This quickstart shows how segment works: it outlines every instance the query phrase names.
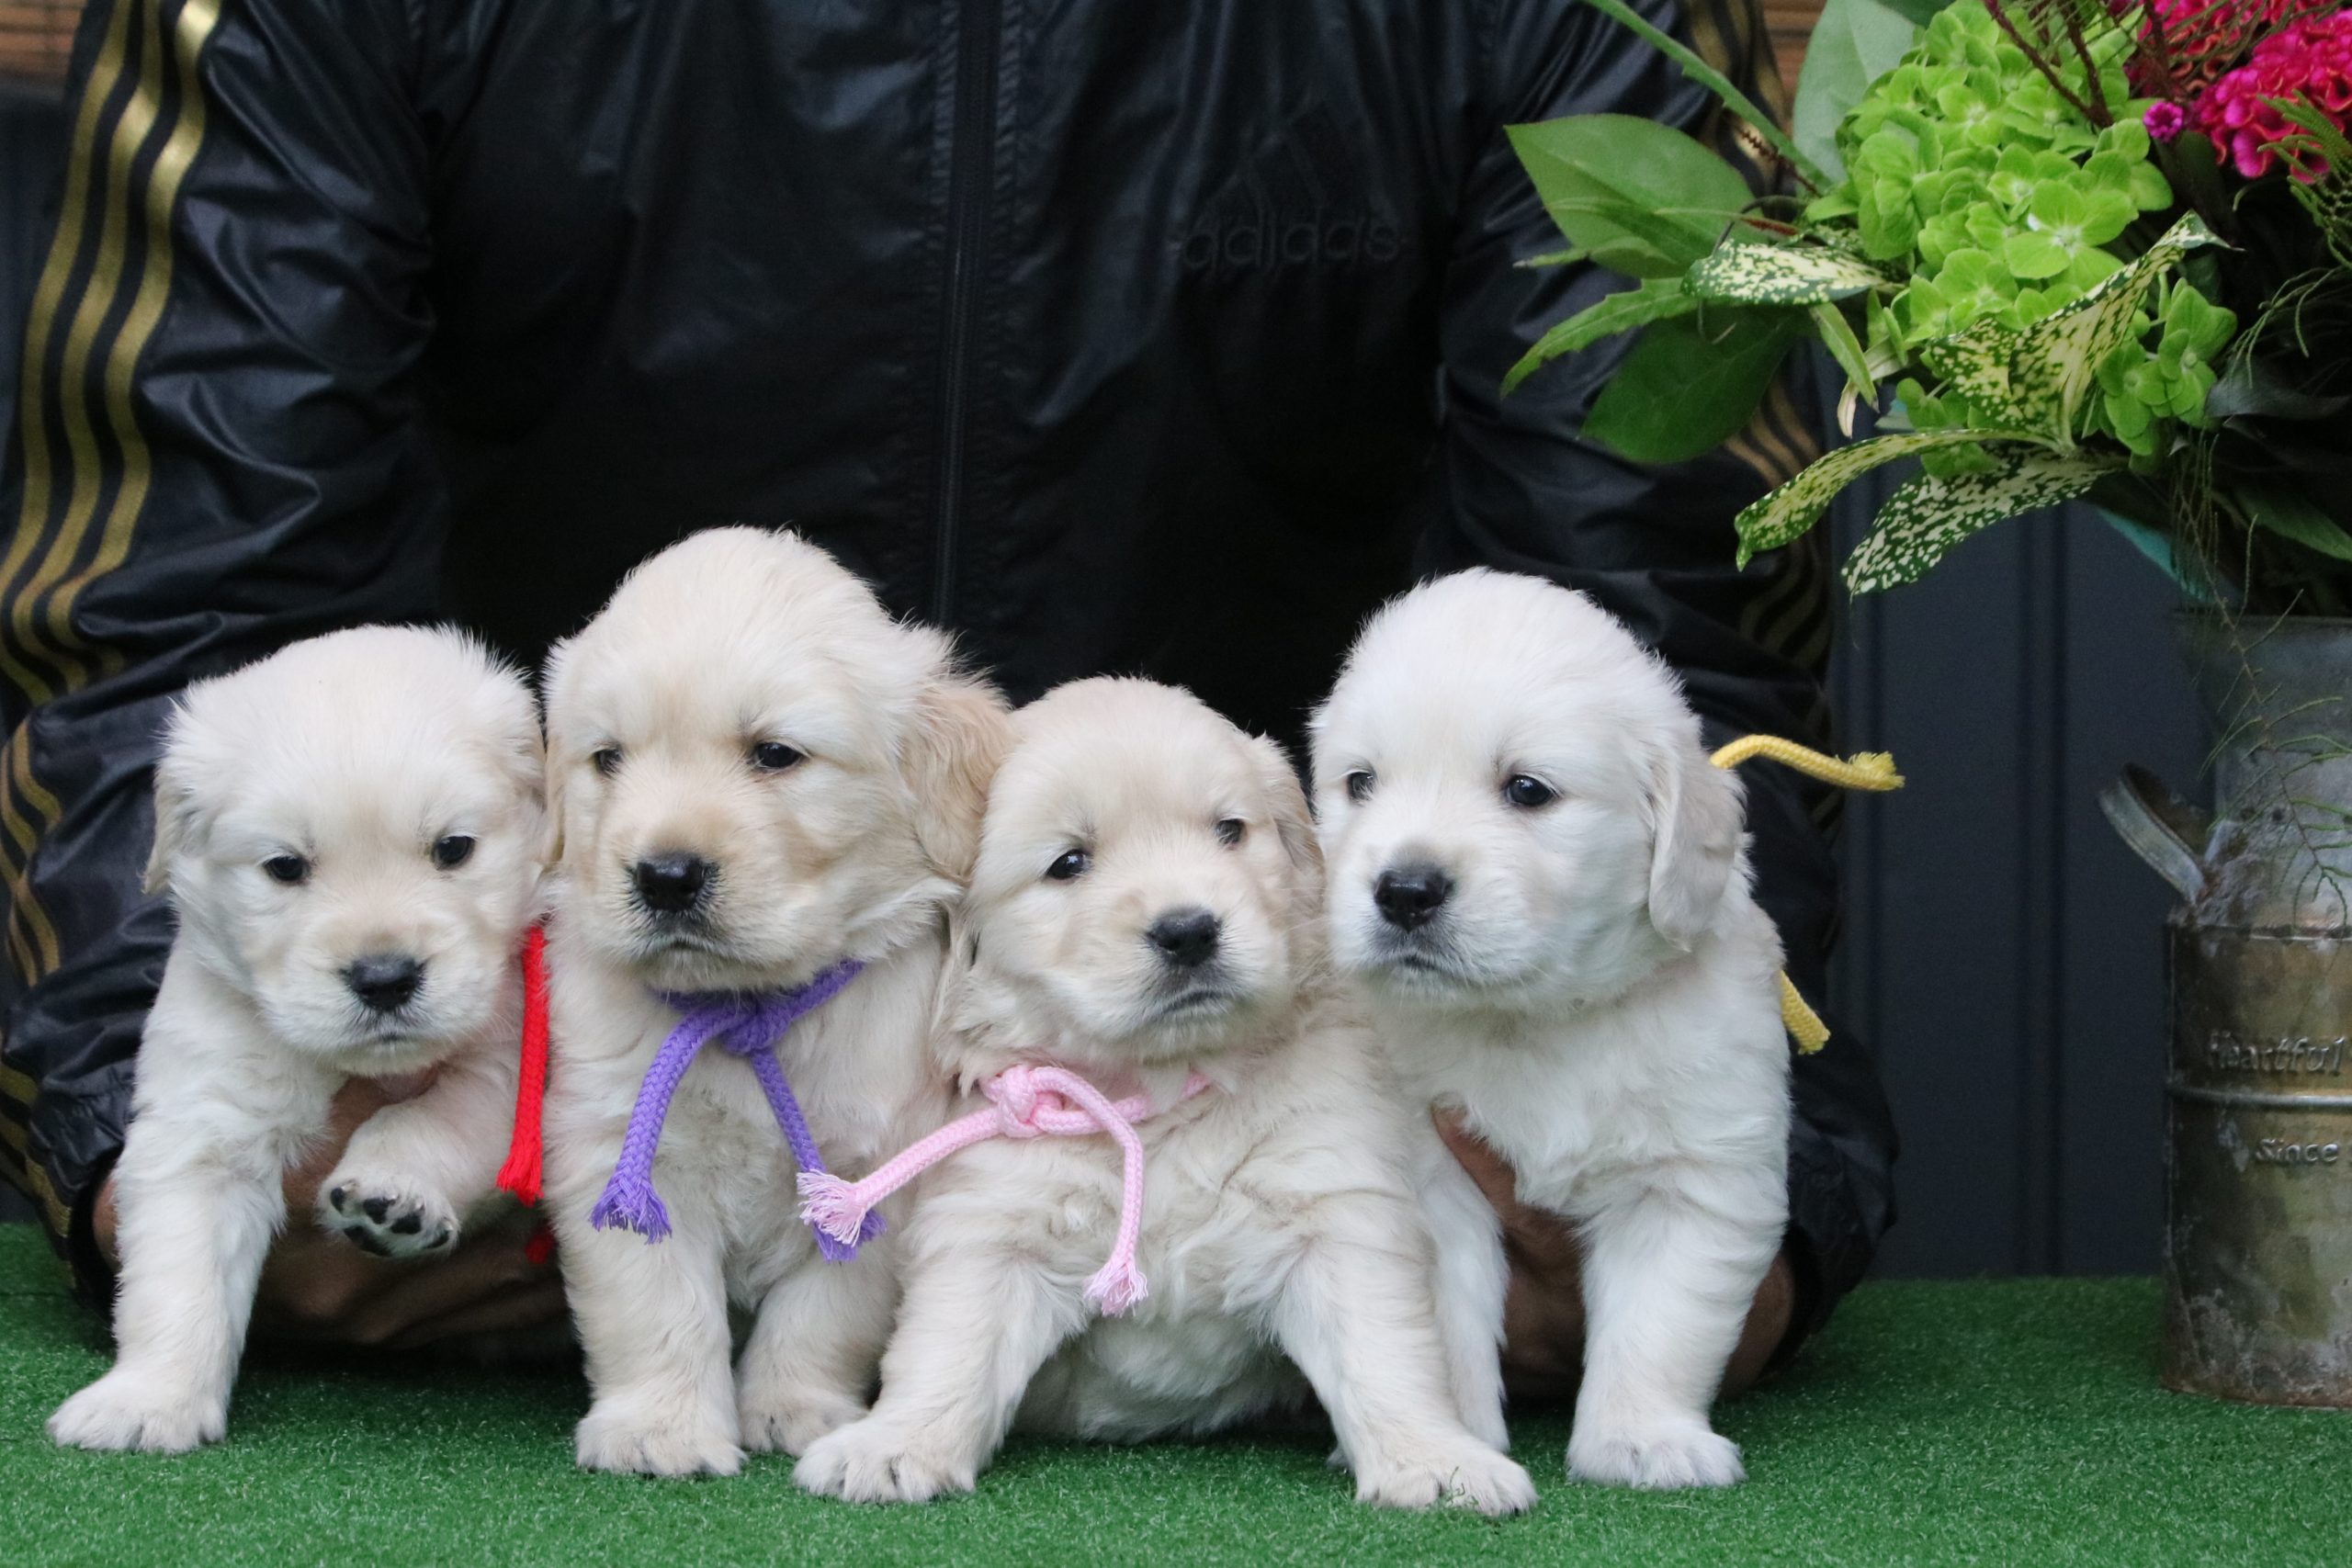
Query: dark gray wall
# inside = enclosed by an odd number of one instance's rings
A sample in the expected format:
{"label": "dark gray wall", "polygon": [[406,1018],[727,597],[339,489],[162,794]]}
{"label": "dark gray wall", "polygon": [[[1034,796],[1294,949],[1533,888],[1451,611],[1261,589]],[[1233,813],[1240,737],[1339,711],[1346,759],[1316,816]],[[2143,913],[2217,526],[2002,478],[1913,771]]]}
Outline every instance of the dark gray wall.
{"label": "dark gray wall", "polygon": [[[2168,621],[2174,598],[2162,575],[2095,515],[2072,510],[2005,523],[1961,547],[1924,582],[1852,604],[1833,674],[1846,745],[1893,750],[1910,784],[1897,795],[1850,803],[1843,853],[1849,908],[1832,985],[1838,1005],[1878,1051],[1905,1145],[1898,1179],[1902,1219],[1883,1257],[1887,1272],[1936,1274],[2151,1271],[2158,1255],[2163,1001],[2159,930],[2170,896],[2107,829],[2095,795],[2131,760],[2152,765],[2185,792],[2197,791],[2204,742]],[[1868,501],[1838,518],[1841,552],[1859,537]]]}
{"label": "dark gray wall", "polygon": [[[2095,789],[2130,759],[2149,762],[2187,786],[2199,753],[2186,686],[2165,627],[2168,594],[2155,572],[2094,519],[2042,517],[2001,526],[1962,548],[1926,583],[1854,605],[1837,656],[1836,686],[1847,746],[1893,750],[1913,783],[1897,795],[1851,804],[1845,851],[1851,904],[1835,980],[1838,1008],[1880,1054],[1907,1145],[1899,1178],[1904,1217],[1884,1255],[1888,1272],[1939,1273],[2148,1270],[2156,1256],[2161,1003],[2157,928],[2166,901],[2159,884],[2114,842],[2094,807]],[[62,140],[62,115],[50,99],[0,87],[0,431],[12,424],[17,340]],[[1850,547],[1868,505],[1844,507],[1838,532]]]}

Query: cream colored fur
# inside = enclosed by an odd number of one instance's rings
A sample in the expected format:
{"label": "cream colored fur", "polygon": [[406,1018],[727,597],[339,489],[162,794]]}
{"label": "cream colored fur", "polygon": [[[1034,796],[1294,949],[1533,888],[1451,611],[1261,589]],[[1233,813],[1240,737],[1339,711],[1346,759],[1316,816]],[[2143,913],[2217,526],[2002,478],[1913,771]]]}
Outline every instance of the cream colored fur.
{"label": "cream colored fur", "polygon": [[[435,1255],[455,1246],[468,1213],[491,1197],[511,1117],[520,989],[514,954],[534,911],[544,841],[537,716],[526,686],[469,640],[445,631],[371,626],[315,638],[188,691],[174,716],[156,779],[157,830],[149,881],[170,892],[180,927],[140,1047],[130,1128],[114,1173],[120,1269],[114,1370],[63,1404],[48,1424],[58,1441],[90,1448],[175,1451],[220,1438],[264,1258],[285,1218],[283,1176],[327,1132],[330,1099],[348,1078],[435,1075],[424,1094],[381,1110],[359,1128],[321,1189],[321,1224],[392,1256]],[[362,1007],[345,976],[356,959],[405,953],[424,964],[413,999],[389,1016]],[[455,834],[474,840],[463,864],[436,866],[434,845]],[[274,880],[265,864],[292,855],[308,863],[299,884]]]}
{"label": "cream colored fur", "polygon": [[[1521,1201],[1566,1215],[1582,1232],[1588,1338],[1568,1469],[1583,1478],[1649,1487],[1731,1484],[1744,1475],[1737,1449],[1710,1428],[1708,1409],[1784,1228],[1789,1054],[1777,1007],[1778,937],[1750,895],[1737,781],[1712,766],[1673,675],[1589,601],[1537,579],[1473,571],[1422,586],[1371,620],[1314,726],[1315,767],[1335,958],[1368,1000],[1397,1066],[1421,1100],[1453,1108],[1516,1169]],[[1382,874],[1399,867],[1434,872],[1451,885],[1442,905],[1408,931],[1383,914],[1376,893]],[[1506,795],[1522,777],[1557,796],[1532,807]]]}
{"label": "cream colored fur", "polygon": [[[1140,1257],[1150,1295],[1121,1318],[1098,1318],[1081,1291],[1112,1246],[1120,1197],[1120,1155],[1109,1137],[985,1143],[933,1171],[906,1234],[907,1297],[872,1415],[814,1443],[796,1471],[804,1488],[852,1499],[918,1501],[971,1488],[1010,1428],[1124,1441],[1211,1431],[1314,1393],[1330,1416],[1363,1500],[1396,1506],[1452,1503],[1499,1515],[1533,1503],[1528,1477],[1496,1447],[1501,1435],[1496,1345],[1503,1278],[1494,1219],[1439,1145],[1425,1111],[1398,1096],[1372,1038],[1324,976],[1317,858],[1302,791],[1278,748],[1245,737],[1183,692],[1134,681],[1088,681],[1062,688],[1016,716],[1020,739],[993,784],[969,911],[948,1066],[968,1089],[1015,1062],[1052,1062],[1080,1071],[1113,1097],[1148,1089],[1167,1110],[1140,1124],[1148,1168]],[[1208,910],[1219,924],[1214,958],[1188,968],[1162,956],[1147,928],[1180,909]],[[1444,1265],[1417,1190],[1442,1169],[1454,1181]],[[1431,1277],[1443,1265],[1458,1273],[1449,1296],[1467,1308],[1442,1319]],[[1175,1104],[1190,1069],[1214,1079],[1216,1091]],[[1071,850],[1091,857],[1079,875],[1046,874]]]}
{"label": "cream colored fur", "polygon": [[[1005,714],[992,691],[956,670],[943,636],[890,620],[865,587],[822,552],[790,535],[732,527],[694,536],[640,566],[591,625],[551,656],[548,682],[550,769],[562,835],[550,955],[554,1055],[546,1134],[549,1193],[568,1291],[586,1353],[594,1402],[575,1438],[581,1465],[663,1474],[736,1472],[747,1449],[794,1452],[864,1411],[897,1299],[898,1236],[885,1235],[848,1265],[823,1262],[795,1213],[794,1164],[748,1066],[712,1046],[694,1063],[672,1107],[653,1177],[675,1229],[662,1242],[589,1226],[644,1072],[677,1017],[656,991],[760,991],[798,985],[847,958],[869,965],[842,994],[789,1032],[780,1056],[830,1167],[852,1177],[938,1122],[947,1097],[928,1043],[945,941],[945,910],[969,873],[988,777],[1004,740]],[[664,925],[634,900],[631,867],[647,855],[702,856],[713,868],[708,898],[691,923]],[[730,1369],[729,1304],[753,1314],[749,1338]],[[785,746],[797,760],[778,770],[758,764],[758,746]]]}

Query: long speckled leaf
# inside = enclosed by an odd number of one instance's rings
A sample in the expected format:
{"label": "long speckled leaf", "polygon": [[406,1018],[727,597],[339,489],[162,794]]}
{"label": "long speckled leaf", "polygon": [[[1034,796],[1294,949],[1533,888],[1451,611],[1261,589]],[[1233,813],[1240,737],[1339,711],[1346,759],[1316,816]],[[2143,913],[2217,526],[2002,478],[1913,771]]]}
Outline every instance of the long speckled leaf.
{"label": "long speckled leaf", "polygon": [[1966,428],[1888,434],[1856,443],[1828,453],[1794,477],[1744,510],[1735,522],[1740,539],[1738,563],[1744,567],[1756,553],[1787,545],[1813,526],[1834,497],[1849,483],[1869,469],[1907,456],[1951,446],[2012,440],[2038,442],[2032,433],[2002,429]]}
{"label": "long speckled leaf", "polygon": [[1828,248],[1735,242],[1721,244],[1690,269],[1686,286],[1694,295],[1720,300],[1771,305],[1815,304],[1841,299],[1889,282],[1883,274],[1854,257]]}
{"label": "long speckled leaf", "polygon": [[2013,456],[2002,469],[1945,479],[1923,473],[1900,488],[1880,511],[1872,533],[1849,556],[1843,571],[1849,589],[1857,595],[1917,580],[1961,542],[1988,525],[2024,512],[2074,499],[2090,490],[2115,465],[2104,460],[2025,450]]}
{"label": "long speckled leaf", "polygon": [[1990,321],[1981,321],[1962,333],[1924,344],[1919,351],[1922,363],[1951,389],[1967,395],[1984,408],[2002,410],[2016,423],[2027,423],[2011,404],[2009,360],[2021,334]]}
{"label": "long speckled leaf", "polygon": [[2183,217],[2139,258],[2098,284],[2081,299],[2025,330],[2010,360],[2008,403],[1995,417],[2069,439],[2082,402],[2102,361],[2132,334],[2136,312],[2150,285],[2189,251],[2218,240],[2194,213]]}

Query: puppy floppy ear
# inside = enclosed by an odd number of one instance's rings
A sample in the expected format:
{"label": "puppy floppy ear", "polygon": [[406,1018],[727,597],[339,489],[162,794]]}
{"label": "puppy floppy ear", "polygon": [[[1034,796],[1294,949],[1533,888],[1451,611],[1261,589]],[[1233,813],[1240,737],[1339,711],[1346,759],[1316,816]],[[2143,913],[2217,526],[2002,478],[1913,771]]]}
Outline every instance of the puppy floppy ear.
{"label": "puppy floppy ear", "polygon": [[1744,820],[1741,791],[1736,778],[1710,763],[1694,733],[1677,733],[1652,753],[1648,811],[1654,843],[1648,906],[1652,925],[1669,943],[1687,952],[1708,928],[1721,904],[1738,851]]}
{"label": "puppy floppy ear", "polygon": [[1301,902],[1319,911],[1322,901],[1323,863],[1311,809],[1295,768],[1282,747],[1268,738],[1253,737],[1250,741],[1253,762],[1270,807],[1272,826],[1295,874]]}
{"label": "puppy floppy ear", "polygon": [[923,855],[936,873],[960,884],[968,883],[976,862],[989,784],[1012,741],[1009,710],[1001,695],[988,682],[942,667],[933,671],[917,700],[912,732],[902,764],[916,804],[915,829]]}
{"label": "puppy floppy ear", "polygon": [[154,768],[153,793],[154,837],[141,881],[142,892],[152,896],[168,891],[174,864],[183,855],[192,852],[202,832],[193,790],[183,767],[168,750]]}

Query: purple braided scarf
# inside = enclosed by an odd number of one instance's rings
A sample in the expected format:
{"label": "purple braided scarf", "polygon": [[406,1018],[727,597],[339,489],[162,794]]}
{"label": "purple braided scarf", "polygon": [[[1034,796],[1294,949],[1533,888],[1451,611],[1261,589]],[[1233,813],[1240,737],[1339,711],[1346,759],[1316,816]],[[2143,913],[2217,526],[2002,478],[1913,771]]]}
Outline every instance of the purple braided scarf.
{"label": "purple braided scarf", "polygon": [[[838,995],[863,970],[863,962],[851,960],[824,971],[801,987],[775,993],[661,993],[661,999],[682,1015],[647,1070],[631,1113],[614,1173],[591,1213],[591,1224],[599,1230],[617,1226],[657,1243],[671,1232],[668,1213],[652,1183],[652,1168],[661,1134],[673,1096],[698,1051],[713,1041],[749,1062],[802,1173],[822,1173],[826,1168],[774,1048],[792,1025]],[[883,1228],[879,1214],[869,1216],[854,1241],[842,1242],[811,1224],[820,1253],[830,1261],[844,1262]]]}

